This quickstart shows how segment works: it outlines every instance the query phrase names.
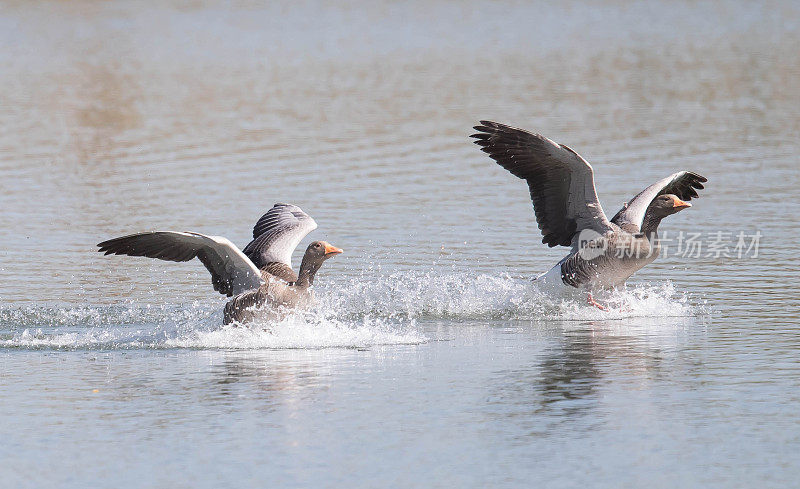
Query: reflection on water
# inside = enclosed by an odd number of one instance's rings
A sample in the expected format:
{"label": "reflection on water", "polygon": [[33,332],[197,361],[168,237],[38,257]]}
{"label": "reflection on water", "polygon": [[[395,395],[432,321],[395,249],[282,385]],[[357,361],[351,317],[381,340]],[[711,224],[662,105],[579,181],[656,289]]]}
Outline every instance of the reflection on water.
{"label": "reflection on water", "polygon": [[[7,448],[0,463],[9,487],[75,485],[76,480],[112,480],[147,486],[208,485],[299,487],[476,487],[536,485],[560,487],[790,486],[796,480],[798,351],[796,259],[798,200],[800,13],[795,2],[575,2],[550,4],[503,2],[220,4],[213,2],[5,3],[0,20],[0,267],[0,434]],[[564,255],[540,244],[525,186],[488,160],[468,139],[473,123],[485,117],[536,130],[576,149],[593,164],[603,207],[611,213],[650,182],[684,168],[710,177],[696,206],[664,223],[667,232],[762,232],[757,259],[663,257],[637,274],[628,295],[633,313],[608,316],[580,304],[552,302],[530,288],[529,279]],[[99,256],[93,245],[113,235],[155,229],[196,230],[246,244],[255,219],[279,200],[299,204],[320,224],[310,239],[326,239],[348,250],[317,277],[323,308],[258,332],[220,329],[221,304],[201,265]]]}
{"label": "reflection on water", "polygon": [[566,401],[561,414],[569,419],[586,410],[595,397],[597,384],[601,377],[601,373],[595,363],[595,354],[591,338],[584,338],[568,335],[563,338],[563,344],[548,349],[541,361],[540,372],[540,377],[537,382],[537,386],[541,393],[543,410],[558,409],[559,402]]}
{"label": "reflection on water", "polygon": [[278,352],[261,353],[257,352],[231,352],[226,354],[209,370],[210,378],[216,386],[213,388],[202,388],[209,396],[208,402],[213,406],[223,405],[227,411],[236,409],[242,398],[250,398],[256,402],[258,411],[264,415],[305,403],[313,403],[322,391],[328,390],[330,380],[323,363],[314,360],[313,355],[298,361]]}
{"label": "reflection on water", "polygon": [[[604,401],[610,381],[634,390],[644,389],[661,375],[663,350],[675,348],[664,332],[672,332],[684,323],[680,319],[666,327],[661,324],[645,319],[638,326],[626,324],[623,328],[613,322],[554,323],[552,333],[538,353],[516,369],[496,371],[490,383],[490,404],[496,407],[495,415],[502,417],[512,417],[515,423],[526,428],[521,431],[523,438],[536,433],[540,436],[562,429],[560,425],[569,426],[569,430],[582,432],[602,428],[608,407]],[[684,324],[697,324],[691,321]]]}
{"label": "reflection on water", "polygon": [[540,355],[530,364],[518,370],[496,372],[497,377],[492,388],[492,400],[507,409],[510,402],[517,421],[524,424],[535,415],[549,416],[553,422],[572,422],[597,408],[596,391],[601,375],[591,348],[591,339],[564,332],[562,335],[556,335]]}

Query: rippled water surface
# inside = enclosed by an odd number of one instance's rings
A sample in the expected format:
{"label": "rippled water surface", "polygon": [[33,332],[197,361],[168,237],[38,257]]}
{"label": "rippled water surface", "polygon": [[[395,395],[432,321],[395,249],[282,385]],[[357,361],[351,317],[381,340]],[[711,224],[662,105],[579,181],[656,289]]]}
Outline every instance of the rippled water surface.
{"label": "rippled water surface", "polygon": [[[800,10],[794,2],[490,2],[220,4],[200,2],[11,2],[0,13],[0,252],[0,468],[3,487],[639,487],[792,487],[800,475],[800,340],[797,248],[800,174]],[[653,181],[683,168],[710,179],[694,207],[663,222],[667,234],[699,232],[703,248],[692,254],[671,252],[637,274],[605,313],[575,300],[544,296],[529,280],[565,254],[541,244],[524,184],[492,163],[467,138],[478,119],[493,119],[538,131],[577,150],[595,166],[598,191],[608,214]],[[316,280],[317,308],[249,329],[221,326],[223,304],[199,261],[179,264],[94,253],[95,242],[143,230],[189,230],[225,236],[243,247],[258,216],[279,201],[297,203],[320,225],[301,245],[324,238],[347,251],[326,264]],[[738,257],[734,250],[738,235],[760,236],[757,249]],[[709,244],[719,232],[730,253],[716,256]]]}

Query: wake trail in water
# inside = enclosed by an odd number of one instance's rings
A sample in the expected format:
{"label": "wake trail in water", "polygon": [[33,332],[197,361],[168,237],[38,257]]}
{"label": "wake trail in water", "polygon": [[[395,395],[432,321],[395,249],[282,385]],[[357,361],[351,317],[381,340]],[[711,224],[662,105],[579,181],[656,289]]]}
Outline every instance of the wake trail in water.
{"label": "wake trail in water", "polygon": [[462,272],[424,272],[400,272],[384,275],[372,273],[356,278],[323,284],[316,287],[317,304],[309,310],[295,312],[279,320],[240,326],[222,326],[222,304],[219,300],[186,304],[143,305],[134,303],[111,306],[34,306],[18,308],[0,305],[0,347],[37,349],[247,348],[319,348],[338,347],[353,348],[380,345],[420,344],[431,340],[424,332],[424,323],[443,320],[452,322],[512,320],[548,321],[597,321],[638,317],[687,317],[703,313],[703,306],[691,304],[686,294],[677,293],[671,283],[639,284],[609,295],[604,300],[612,308],[605,312],[586,304],[578,292],[572,297],[553,297],[541,291],[529,279]]}

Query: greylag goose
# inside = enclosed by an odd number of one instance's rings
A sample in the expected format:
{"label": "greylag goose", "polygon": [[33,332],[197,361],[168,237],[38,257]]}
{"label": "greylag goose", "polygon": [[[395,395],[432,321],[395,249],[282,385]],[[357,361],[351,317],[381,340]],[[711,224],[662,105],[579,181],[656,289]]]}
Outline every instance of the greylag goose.
{"label": "greylag goose", "polygon": [[662,218],[692,206],[689,202],[708,179],[696,173],[685,171],[675,173],[647,187],[627,203],[610,221],[603,211],[596,193],[592,166],[576,152],[541,135],[491,121],[481,121],[472,137],[477,145],[502,167],[528,183],[537,222],[543,236],[542,242],[551,247],[568,245],[573,250],[549,271],[535,279],[548,286],[587,290],[587,302],[601,309],[606,308],[593,299],[592,290],[622,286],[631,275],[654,260],[660,252],[657,230]]}
{"label": "greylag goose", "polygon": [[188,261],[197,257],[211,273],[214,290],[232,298],[225,306],[223,323],[246,322],[261,317],[262,310],[273,311],[279,308],[297,308],[309,304],[312,298],[310,289],[316,274],[324,261],[344,251],[324,241],[314,241],[307,247],[298,274],[291,268],[291,255],[301,240],[318,226],[316,222],[298,207],[290,204],[278,203],[259,219],[253,230],[253,239],[242,251],[225,237],[204,235],[199,233],[166,231],[138,233],[103,241],[97,245],[104,254],[142,256],[177,262]]}

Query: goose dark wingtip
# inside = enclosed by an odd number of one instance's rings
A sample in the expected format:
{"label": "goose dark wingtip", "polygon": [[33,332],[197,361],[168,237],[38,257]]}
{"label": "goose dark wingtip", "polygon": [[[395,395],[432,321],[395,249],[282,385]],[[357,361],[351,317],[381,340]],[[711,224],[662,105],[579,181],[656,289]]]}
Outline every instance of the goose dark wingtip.
{"label": "goose dark wingtip", "polygon": [[103,255],[108,255],[113,253],[116,254],[113,246],[116,239],[110,239],[112,240],[107,240],[97,244],[98,249],[96,251],[105,254]]}
{"label": "goose dark wingtip", "polygon": [[687,172],[697,180],[701,182],[706,182],[708,181],[707,178],[697,173],[693,172]]}
{"label": "goose dark wingtip", "polygon": [[96,244],[97,247],[101,249],[97,250],[98,251],[105,251],[103,250],[107,248],[116,240],[114,239],[108,239],[110,240],[105,240],[101,242]]}
{"label": "goose dark wingtip", "polygon": [[486,133],[490,135],[502,131],[506,131],[510,129],[515,129],[510,126],[500,123],[494,121],[486,120],[480,120],[479,125],[473,126],[473,129]]}

